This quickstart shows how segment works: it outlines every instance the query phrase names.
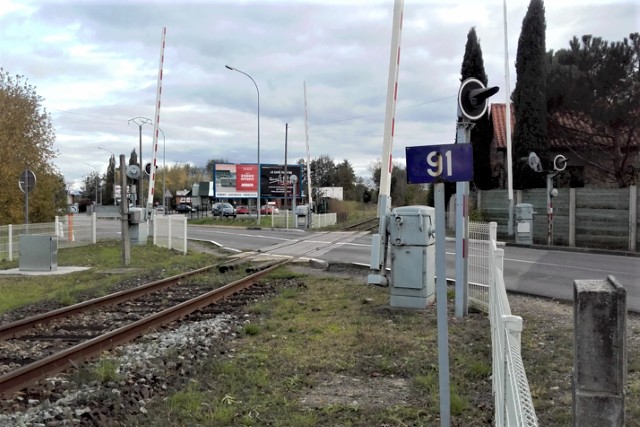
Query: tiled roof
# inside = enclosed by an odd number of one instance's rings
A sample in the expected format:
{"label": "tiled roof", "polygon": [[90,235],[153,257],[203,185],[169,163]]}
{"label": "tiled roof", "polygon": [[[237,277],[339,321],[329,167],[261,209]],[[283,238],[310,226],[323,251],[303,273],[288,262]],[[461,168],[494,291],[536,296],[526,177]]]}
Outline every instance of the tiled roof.
{"label": "tiled roof", "polygon": [[[556,129],[553,133],[550,128],[550,133],[556,135],[550,140],[552,148],[561,149],[584,149],[591,147],[595,144],[602,147],[608,147],[616,145],[610,136],[600,134],[588,116],[583,113],[566,114],[556,113],[552,118],[549,125]],[[628,128],[624,128],[615,135],[620,136],[628,135]],[[639,141],[631,139],[631,147],[637,147]],[[570,138],[562,136],[570,132]]]}
{"label": "tiled roof", "polygon": [[[492,103],[490,113],[494,128],[494,137],[497,149],[506,149],[506,108],[504,103]],[[511,113],[510,117],[512,136],[515,123],[515,111],[512,103],[510,106]]]}
{"label": "tiled roof", "polygon": [[[550,140],[550,148],[556,150],[565,150],[570,149],[579,150],[591,147],[595,144],[606,147],[612,145],[612,141],[607,136],[599,136],[588,117],[583,114],[565,114],[556,113],[550,122],[549,125],[554,127],[555,131],[549,128]],[[494,128],[494,138],[496,149],[506,149],[505,104],[495,103],[491,103],[491,116]],[[511,103],[511,114],[512,136],[515,123],[515,113],[513,105]],[[631,141],[631,147],[638,147],[640,144],[640,140]],[[562,137],[563,134],[567,135],[570,131],[570,137]]]}

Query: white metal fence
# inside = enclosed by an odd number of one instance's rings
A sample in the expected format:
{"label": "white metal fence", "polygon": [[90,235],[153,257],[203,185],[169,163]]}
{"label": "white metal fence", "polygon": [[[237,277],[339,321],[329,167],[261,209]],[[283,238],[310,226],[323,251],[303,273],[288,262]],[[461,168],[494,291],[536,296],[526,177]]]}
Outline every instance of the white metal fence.
{"label": "white metal fence", "polygon": [[20,234],[57,236],[58,248],[84,245],[94,243],[99,239],[114,238],[112,230],[114,226],[119,226],[119,221],[115,222],[108,219],[102,219],[98,221],[95,214],[88,215],[82,214],[78,215],[56,216],[54,222],[31,224],[13,224],[0,226],[0,260],[11,261],[19,257],[20,243]]}
{"label": "white metal fence", "polygon": [[[0,226],[0,260],[11,261],[19,258],[20,242],[20,234],[57,236],[58,249],[69,247],[93,244],[100,240],[107,240],[120,239],[121,233],[121,217],[97,217],[95,213],[91,214],[74,214],[55,217],[54,222],[48,223],[26,224]],[[187,244],[186,219],[184,215],[161,216],[154,217],[154,244],[186,253]]]}
{"label": "white metal fence", "polygon": [[489,224],[490,232],[488,256],[489,265],[488,269],[489,277],[489,314],[492,334],[492,376],[495,407],[495,425],[499,427],[510,427],[514,426],[531,427],[538,426],[538,422],[533,405],[528,382],[521,355],[521,342],[522,318],[511,314],[511,312],[504,281],[503,268],[504,250],[497,248],[496,235],[497,224],[493,222]]}
{"label": "white metal fence", "polygon": [[493,223],[489,224],[469,221],[468,262],[468,292],[469,304],[485,312],[489,313],[489,299],[490,267],[489,262],[490,242],[496,240],[497,226]]}
{"label": "white metal fence", "polygon": [[[270,215],[271,221],[271,227],[276,228],[303,228],[306,224],[306,217],[297,217],[288,210],[286,210],[274,215]],[[310,228],[320,228],[335,225],[337,222],[337,213],[328,213],[326,214],[312,214]]]}

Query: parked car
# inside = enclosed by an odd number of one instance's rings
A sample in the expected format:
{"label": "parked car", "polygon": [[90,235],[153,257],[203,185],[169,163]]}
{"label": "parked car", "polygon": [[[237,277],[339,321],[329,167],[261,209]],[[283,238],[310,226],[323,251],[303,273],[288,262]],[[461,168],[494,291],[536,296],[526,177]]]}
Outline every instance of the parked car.
{"label": "parked car", "polygon": [[308,214],[309,208],[308,210],[309,206],[307,205],[297,205],[296,208],[296,215],[299,216],[305,216]]}
{"label": "parked car", "polygon": [[178,204],[176,207],[176,211],[179,213],[185,213],[196,212],[196,209],[191,206],[192,205],[186,204]]}
{"label": "parked car", "polygon": [[279,210],[276,206],[270,205],[265,205],[261,207],[260,212],[261,215],[270,215],[279,214]]}
{"label": "parked car", "polygon": [[157,207],[156,205],[154,209],[157,215],[159,214],[164,215],[167,213],[167,210],[165,206],[163,205],[158,205]]}
{"label": "parked car", "polygon": [[236,213],[239,214],[249,214],[250,212],[250,210],[248,206],[244,205],[240,205],[236,207]]}
{"label": "parked car", "polygon": [[227,217],[231,217],[236,218],[237,213],[235,208],[231,204],[223,202],[217,202],[212,207],[212,212],[213,216]]}

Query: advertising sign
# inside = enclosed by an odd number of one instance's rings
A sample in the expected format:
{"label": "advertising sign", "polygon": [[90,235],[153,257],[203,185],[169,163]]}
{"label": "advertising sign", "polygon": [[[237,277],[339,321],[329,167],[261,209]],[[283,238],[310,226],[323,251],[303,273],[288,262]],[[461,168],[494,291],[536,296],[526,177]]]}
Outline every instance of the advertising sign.
{"label": "advertising sign", "polygon": [[[284,165],[261,165],[261,197],[268,198],[284,198],[285,194],[285,174]],[[300,198],[301,180],[301,165],[287,165],[287,175],[289,178],[293,176],[297,176],[296,191],[296,195]],[[291,199],[293,194],[293,189],[291,181],[287,179],[287,199]]]}
{"label": "advertising sign", "polygon": [[258,185],[258,169],[256,164],[215,164],[213,172],[214,190],[214,197],[219,198],[253,198],[257,197]]}

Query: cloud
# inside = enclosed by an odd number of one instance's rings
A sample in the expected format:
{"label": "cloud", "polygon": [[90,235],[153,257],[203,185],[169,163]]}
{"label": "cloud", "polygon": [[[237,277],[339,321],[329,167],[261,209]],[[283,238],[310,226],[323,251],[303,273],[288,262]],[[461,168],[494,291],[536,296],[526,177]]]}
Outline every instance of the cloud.
{"label": "cloud", "polygon": [[[96,146],[107,147],[117,154],[138,151],[138,127],[127,122],[133,117],[154,117],[162,27],[167,28],[160,124],[166,138],[159,150],[167,154],[157,162],[205,164],[208,159],[223,158],[240,164],[257,161],[257,91],[248,77],[223,67],[228,64],[253,77],[260,92],[260,158],[263,163],[283,163],[284,157],[285,122],[289,124],[287,159],[290,163],[306,156],[303,85],[306,81],[311,156],[330,155],[337,163],[347,158],[360,176],[369,177],[369,165],[382,155],[393,1],[255,1],[78,1],[48,0],[20,2],[3,0],[0,10],[0,65],[11,73],[25,75],[44,99],[44,105],[52,115],[57,137],[55,148],[61,153],[55,162],[69,183],[94,171],[84,161],[104,172],[110,155]],[[456,94],[460,83],[460,69],[468,31],[474,25],[479,38],[490,84],[502,87],[494,101],[503,103],[505,95],[503,1],[405,1],[393,159],[403,161],[406,146],[449,143],[455,139]],[[638,29],[638,1],[579,1],[546,2],[547,50],[565,48],[573,35],[590,34],[617,41]],[[514,64],[519,30],[529,2],[511,0],[508,5],[509,56],[511,89],[515,86]],[[151,155],[152,126],[143,126],[143,162]]]}

